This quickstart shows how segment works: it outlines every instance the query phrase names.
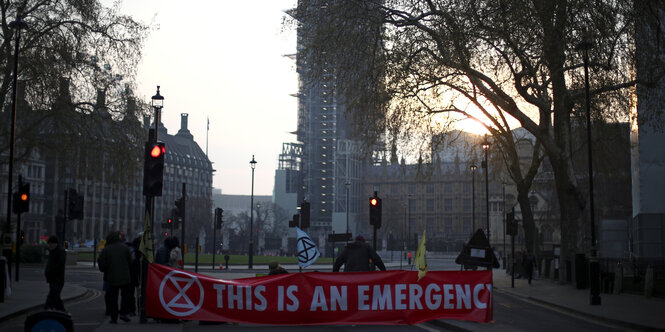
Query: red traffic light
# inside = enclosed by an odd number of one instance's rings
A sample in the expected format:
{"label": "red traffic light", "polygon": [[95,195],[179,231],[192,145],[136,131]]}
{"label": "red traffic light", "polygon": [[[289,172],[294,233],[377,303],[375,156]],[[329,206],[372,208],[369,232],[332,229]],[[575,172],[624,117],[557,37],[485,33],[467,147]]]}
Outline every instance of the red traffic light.
{"label": "red traffic light", "polygon": [[20,200],[26,202],[28,201],[28,194],[26,193],[22,193],[20,196]]}
{"label": "red traffic light", "polygon": [[162,145],[154,145],[151,150],[150,152],[150,156],[154,158],[157,158],[164,154],[165,150],[165,147]]}
{"label": "red traffic light", "polygon": [[373,206],[377,206],[378,202],[377,198],[371,198],[370,200],[370,204]]}
{"label": "red traffic light", "polygon": [[167,224],[171,224],[172,223],[172,219],[170,217],[167,222],[169,223]]}

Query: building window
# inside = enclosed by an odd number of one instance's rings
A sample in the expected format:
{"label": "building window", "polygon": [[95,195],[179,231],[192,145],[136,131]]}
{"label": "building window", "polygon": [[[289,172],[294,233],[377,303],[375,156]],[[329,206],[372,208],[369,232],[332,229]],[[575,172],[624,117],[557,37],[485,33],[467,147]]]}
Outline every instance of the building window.
{"label": "building window", "polygon": [[472,208],[471,207],[471,199],[467,198],[463,199],[463,212],[471,212]]}
{"label": "building window", "polygon": [[433,194],[434,192],[434,184],[427,184],[426,189],[427,194]]}
{"label": "building window", "polygon": [[434,212],[434,200],[432,199],[427,199],[426,204],[426,208],[427,212]]}
{"label": "building window", "polygon": [[444,192],[447,193],[451,193],[452,191],[452,184],[444,184]]}
{"label": "building window", "polygon": [[444,199],[444,211],[448,212],[452,212],[453,208],[453,202],[452,198],[448,198]]}
{"label": "building window", "polygon": [[415,194],[416,192],[416,186],[414,185],[409,185],[408,188],[408,193],[411,194]]}

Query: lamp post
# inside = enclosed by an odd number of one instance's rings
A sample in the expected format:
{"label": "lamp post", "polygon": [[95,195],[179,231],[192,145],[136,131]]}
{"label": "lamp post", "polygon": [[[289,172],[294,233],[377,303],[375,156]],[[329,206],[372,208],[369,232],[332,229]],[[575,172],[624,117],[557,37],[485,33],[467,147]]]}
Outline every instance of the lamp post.
{"label": "lamp post", "polygon": [[249,230],[250,235],[249,246],[249,253],[248,268],[251,269],[253,268],[253,240],[254,242],[253,235],[253,211],[254,207],[253,200],[254,178],[254,171],[256,166],[256,162],[253,154],[250,164],[252,172],[251,189],[250,212],[250,226]]}
{"label": "lamp post", "polygon": [[[11,122],[9,148],[7,195],[7,204],[5,233],[8,237],[11,231],[12,195],[14,151],[15,139],[16,118],[17,106],[17,83],[20,38],[21,34],[21,29],[27,27],[27,24],[21,20],[20,16],[17,12],[16,20],[10,23],[9,27],[16,30],[16,40],[14,50],[13,79],[12,104]],[[3,250],[3,254],[8,258],[8,266],[11,267],[12,259],[11,250]],[[0,300],[4,302],[4,292],[3,290]],[[17,226],[17,235],[19,231]]]}
{"label": "lamp post", "polygon": [[599,264],[597,254],[595,231],[594,189],[593,182],[592,148],[591,131],[590,100],[588,67],[588,50],[593,48],[593,43],[589,40],[588,36],[584,36],[583,40],[576,46],[576,49],[583,51],[585,90],[586,115],[588,154],[589,197],[591,244],[591,250],[589,262],[590,284],[590,305],[601,305],[600,288],[600,275]]}
{"label": "lamp post", "polygon": [[[489,201],[488,178],[488,153],[490,144],[487,136],[486,135],[482,145],[484,152],[484,160],[482,165],[485,170],[485,180],[486,198],[486,220],[487,234],[488,242],[491,248],[490,226],[489,215]],[[489,271],[492,269],[491,265],[487,267]]]}
{"label": "lamp post", "polygon": [[472,230],[471,234],[472,236],[475,231],[475,171],[477,170],[477,166],[473,162],[470,166],[470,167],[472,174]]}
{"label": "lamp post", "polygon": [[505,198],[506,198],[505,193],[505,189],[506,183],[502,181],[502,191],[503,197],[502,208],[503,230],[503,245],[502,260],[504,271],[506,268],[505,260],[506,254],[506,243],[505,239],[506,231],[506,214],[505,203],[506,205]]}
{"label": "lamp post", "polygon": [[157,90],[156,95],[152,96],[151,99],[151,104],[155,112],[155,128],[154,141],[158,141],[158,134],[160,119],[160,114],[163,107],[164,97],[160,95],[160,86],[157,86]]}

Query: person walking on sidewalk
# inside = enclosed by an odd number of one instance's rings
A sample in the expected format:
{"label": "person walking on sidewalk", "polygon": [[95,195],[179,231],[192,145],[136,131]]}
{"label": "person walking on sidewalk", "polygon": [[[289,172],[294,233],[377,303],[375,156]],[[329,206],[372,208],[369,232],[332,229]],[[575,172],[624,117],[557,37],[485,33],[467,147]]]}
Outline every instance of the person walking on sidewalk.
{"label": "person walking on sidewalk", "polygon": [[532,280],[533,274],[533,270],[535,263],[535,258],[531,252],[530,250],[525,250],[525,253],[522,260],[522,265],[524,270],[525,276],[528,280],[528,282],[530,285]]}
{"label": "person walking on sidewalk", "polygon": [[[100,271],[104,272],[106,280],[109,286],[109,300],[111,319],[111,324],[116,324],[118,317],[125,322],[129,322],[130,318],[126,315],[130,312],[131,290],[131,276],[130,274],[132,262],[131,250],[121,241],[119,234],[112,237],[112,243],[106,245],[100,256],[98,263]],[[121,292],[121,306],[119,311],[118,307],[118,296]]]}
{"label": "person walking on sidewalk", "polygon": [[335,261],[333,268],[333,272],[339,272],[341,266],[345,264],[344,272],[348,272],[371,271],[370,266],[370,260],[382,271],[386,270],[385,266],[381,259],[373,248],[372,248],[365,242],[365,238],[361,235],[358,235],[353,243],[348,244],[340,255]]}
{"label": "person walking on sidewalk", "polygon": [[53,309],[63,311],[65,311],[64,303],[61,298],[61,292],[64,286],[66,257],[66,251],[60,246],[58,238],[54,235],[53,235],[48,238],[49,257],[46,264],[45,273],[46,280],[49,285],[49,290],[44,307],[45,310]]}

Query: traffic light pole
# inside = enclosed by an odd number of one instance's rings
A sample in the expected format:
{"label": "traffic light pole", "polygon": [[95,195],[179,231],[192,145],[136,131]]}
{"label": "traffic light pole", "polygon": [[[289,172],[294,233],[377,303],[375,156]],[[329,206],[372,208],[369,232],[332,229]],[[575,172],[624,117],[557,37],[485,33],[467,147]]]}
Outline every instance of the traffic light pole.
{"label": "traffic light pole", "polygon": [[[15,281],[18,282],[19,280],[19,273],[20,253],[20,249],[21,243],[20,239],[21,223],[21,211],[19,210],[17,214],[16,240],[16,248],[15,271]],[[19,189],[23,187],[23,180],[22,175],[19,175],[18,180]]]}
{"label": "traffic light pole", "polygon": [[217,230],[216,219],[216,212],[215,214],[215,219],[213,223],[213,237],[212,256],[212,269],[214,272],[215,268],[215,263],[216,243],[216,236]]}
{"label": "traffic light pole", "polygon": [[185,267],[185,249],[184,251],[186,244],[185,240],[186,210],[186,183],[182,182],[182,209],[183,207],[182,214],[182,218],[180,226],[181,226],[181,242],[183,247],[181,249],[181,257],[183,264],[183,270]]}

